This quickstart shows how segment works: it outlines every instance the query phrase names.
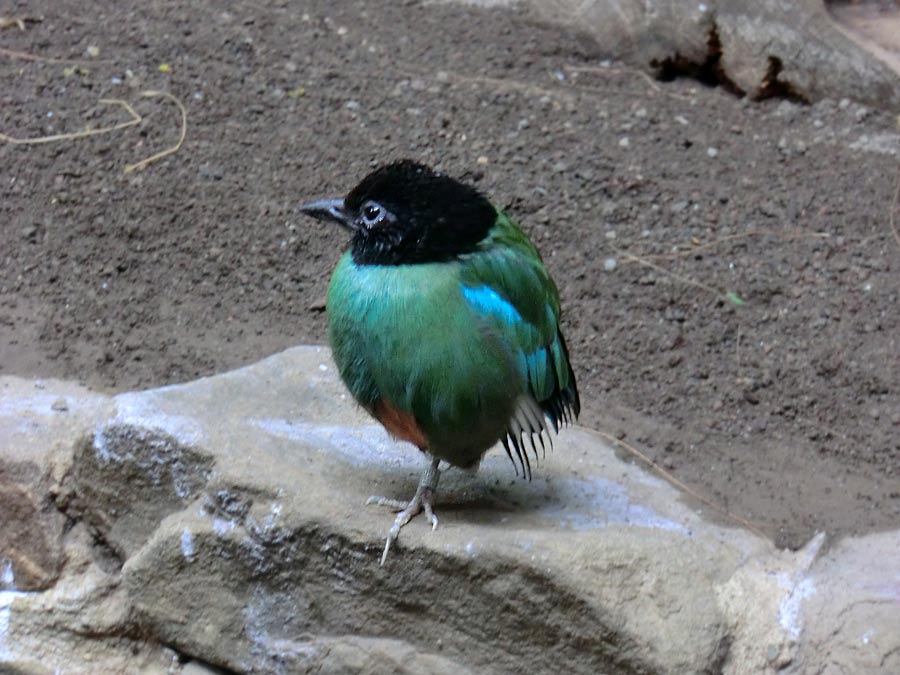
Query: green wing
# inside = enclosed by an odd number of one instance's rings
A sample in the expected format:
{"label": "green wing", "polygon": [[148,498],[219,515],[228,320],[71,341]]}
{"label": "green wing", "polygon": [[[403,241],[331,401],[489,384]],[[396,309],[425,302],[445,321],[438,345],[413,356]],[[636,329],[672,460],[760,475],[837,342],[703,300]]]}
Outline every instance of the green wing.
{"label": "green wing", "polygon": [[526,453],[521,452],[522,435],[528,435],[533,447],[535,434],[543,444],[544,420],[549,420],[556,432],[563,423],[572,422],[580,412],[580,400],[565,341],[559,327],[560,307],[557,288],[543,265],[539,254],[523,232],[504,214],[500,214],[494,229],[479,251],[466,258],[461,276],[463,297],[479,319],[499,334],[513,354],[521,376],[527,384],[527,391],[510,423],[504,444],[511,458],[510,443],[516,451],[524,472],[530,476],[530,467]]}

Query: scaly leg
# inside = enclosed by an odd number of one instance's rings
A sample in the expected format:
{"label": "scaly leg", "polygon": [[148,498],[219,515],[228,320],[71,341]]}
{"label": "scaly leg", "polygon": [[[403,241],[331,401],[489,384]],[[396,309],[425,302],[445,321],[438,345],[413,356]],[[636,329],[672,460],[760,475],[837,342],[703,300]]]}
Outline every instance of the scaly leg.
{"label": "scaly leg", "polygon": [[395,500],[382,497],[369,497],[366,503],[389,507],[400,510],[388,534],[383,554],[381,558],[381,565],[383,566],[387,558],[391,544],[398,539],[400,529],[411,521],[418,514],[423,510],[432,525],[432,530],[436,529],[438,520],[433,511],[433,498],[440,478],[439,459],[433,459],[430,465],[422,475],[414,497],[407,503],[399,500]]}

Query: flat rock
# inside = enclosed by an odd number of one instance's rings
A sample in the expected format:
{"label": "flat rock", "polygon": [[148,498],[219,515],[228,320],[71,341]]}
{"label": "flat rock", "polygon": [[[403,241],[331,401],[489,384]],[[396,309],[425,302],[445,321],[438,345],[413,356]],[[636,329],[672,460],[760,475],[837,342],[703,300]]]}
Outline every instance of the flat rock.
{"label": "flat rock", "polygon": [[[34,659],[43,666],[127,662],[128,653],[140,653],[150,673],[168,661],[184,671],[435,673],[557,673],[562,662],[571,673],[760,673],[840,662],[851,673],[898,652],[894,627],[900,619],[896,571],[898,532],[826,545],[822,534],[799,552],[776,551],[770,542],[725,520],[711,521],[673,487],[618,457],[599,435],[582,428],[565,430],[539,464],[531,483],[517,478],[502,449],[489,453],[477,474],[450,469],[443,475],[437,503],[440,526],[434,531],[420,518],[404,529],[384,568],[378,562],[392,514],[364,504],[370,493],[408,499],[427,461],[414,447],[393,441],[348,399],[326,349],[300,346],[243,369],[181,385],[108,398],[49,381],[37,398],[31,381],[0,377],[0,425],[8,457],[23,457],[25,448],[54,447],[53,452],[30,454],[45,482],[48,509],[68,518],[71,528],[53,533],[67,561],[48,590],[25,593],[13,583],[0,596],[0,663],[25,673]],[[60,426],[51,402],[68,390],[66,424]]]}

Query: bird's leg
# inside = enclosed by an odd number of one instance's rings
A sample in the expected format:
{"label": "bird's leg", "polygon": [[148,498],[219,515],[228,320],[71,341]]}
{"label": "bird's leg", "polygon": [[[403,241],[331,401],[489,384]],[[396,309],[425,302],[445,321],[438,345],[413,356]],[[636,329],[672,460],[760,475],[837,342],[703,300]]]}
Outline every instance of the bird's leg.
{"label": "bird's leg", "polygon": [[432,525],[432,530],[436,529],[438,520],[433,511],[433,496],[437,488],[440,476],[439,465],[439,460],[435,458],[424,472],[421,478],[415,494],[408,503],[398,500],[389,499],[382,497],[370,497],[366,503],[392,507],[400,510],[388,534],[380,565],[385,564],[391,544],[398,539],[400,529],[408,523],[423,510]]}

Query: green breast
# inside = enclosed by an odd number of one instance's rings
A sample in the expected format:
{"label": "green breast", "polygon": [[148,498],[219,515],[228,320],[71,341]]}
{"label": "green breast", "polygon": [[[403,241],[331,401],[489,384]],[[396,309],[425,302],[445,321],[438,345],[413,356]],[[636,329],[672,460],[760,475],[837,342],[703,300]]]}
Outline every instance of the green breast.
{"label": "green breast", "polygon": [[414,416],[430,441],[430,453],[453,464],[466,465],[474,461],[504,433],[518,396],[524,392],[526,384],[517,368],[513,354],[494,329],[471,310],[462,297],[459,262],[393,266],[357,266],[348,252],[341,258],[331,280],[327,300],[330,340],[340,375],[355,398],[370,411],[381,397]]}

